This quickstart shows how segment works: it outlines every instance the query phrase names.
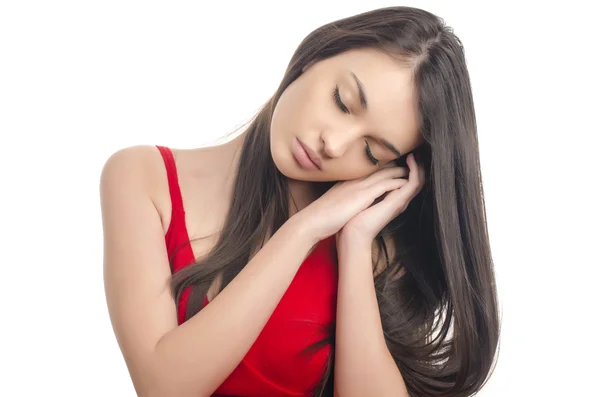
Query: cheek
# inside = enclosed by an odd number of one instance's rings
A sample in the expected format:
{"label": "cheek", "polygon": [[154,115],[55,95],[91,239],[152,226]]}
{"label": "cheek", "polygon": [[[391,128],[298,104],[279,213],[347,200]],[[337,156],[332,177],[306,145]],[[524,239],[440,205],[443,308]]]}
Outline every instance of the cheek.
{"label": "cheek", "polygon": [[294,135],[284,130],[275,122],[271,125],[275,128],[271,130],[270,141],[270,150],[273,161],[278,170],[284,175],[289,178],[295,179],[299,179],[298,171],[299,170],[292,153],[292,143]]}
{"label": "cheek", "polygon": [[336,180],[350,180],[362,178],[366,176],[372,172],[363,168],[356,167],[354,168],[344,168],[339,172],[334,175],[330,175]]}
{"label": "cheek", "polygon": [[296,113],[291,98],[282,96],[279,101],[274,111],[270,126],[272,142],[277,143],[282,139],[284,139],[297,133],[299,129]]}
{"label": "cheek", "polygon": [[377,168],[368,164],[361,158],[357,156],[353,153],[353,155],[334,160],[330,165],[330,169],[325,174],[329,180],[350,180],[362,178],[376,171]]}

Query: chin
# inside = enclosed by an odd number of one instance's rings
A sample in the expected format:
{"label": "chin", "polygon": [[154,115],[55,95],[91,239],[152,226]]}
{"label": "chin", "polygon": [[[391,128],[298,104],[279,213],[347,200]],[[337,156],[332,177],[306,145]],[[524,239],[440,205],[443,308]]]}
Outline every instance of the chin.
{"label": "chin", "polygon": [[312,180],[307,178],[308,176],[306,172],[299,168],[294,159],[289,160],[277,161],[274,157],[274,161],[278,171],[286,177],[290,179],[306,181]]}
{"label": "chin", "polygon": [[273,158],[275,165],[280,173],[287,177],[287,178],[300,181],[313,182],[319,181],[315,176],[315,174],[311,172],[303,170],[296,162],[294,158],[292,157],[288,159],[282,158],[278,158],[274,156]]}

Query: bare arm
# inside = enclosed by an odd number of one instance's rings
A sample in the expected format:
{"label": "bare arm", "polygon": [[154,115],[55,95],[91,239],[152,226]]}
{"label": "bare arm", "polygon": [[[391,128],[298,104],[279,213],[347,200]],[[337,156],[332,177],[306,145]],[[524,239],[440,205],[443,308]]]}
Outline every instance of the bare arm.
{"label": "bare arm", "polygon": [[385,342],[375,290],[373,276],[371,244],[363,244],[359,241],[351,241],[340,238],[338,246],[339,271],[335,359],[335,396],[347,397],[358,396],[405,396],[409,396],[402,376]]}
{"label": "bare arm", "polygon": [[240,362],[256,339],[288,287],[311,247],[318,241],[307,232],[302,223],[292,217],[280,230],[276,232],[233,281],[205,308],[179,327],[177,323],[176,308],[168,287],[171,274],[168,264],[163,231],[158,213],[148,193],[144,170],[153,147],[140,146],[120,150],[108,159],[102,171],[100,186],[104,239],[104,277],[107,302],[112,324],[138,395],[145,396],[210,396]]}

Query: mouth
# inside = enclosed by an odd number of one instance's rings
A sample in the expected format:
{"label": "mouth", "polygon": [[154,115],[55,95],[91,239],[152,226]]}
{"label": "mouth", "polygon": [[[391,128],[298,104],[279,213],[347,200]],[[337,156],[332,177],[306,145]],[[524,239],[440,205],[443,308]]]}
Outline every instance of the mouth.
{"label": "mouth", "polygon": [[299,138],[295,138],[293,152],[294,156],[298,162],[303,168],[310,169],[315,169],[322,170],[322,165],[320,157],[309,147],[304,144]]}

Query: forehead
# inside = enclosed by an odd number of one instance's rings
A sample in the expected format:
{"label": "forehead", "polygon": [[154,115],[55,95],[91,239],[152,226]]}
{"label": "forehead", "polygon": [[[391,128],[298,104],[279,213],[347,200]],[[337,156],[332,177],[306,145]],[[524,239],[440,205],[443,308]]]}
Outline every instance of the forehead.
{"label": "forehead", "polygon": [[[414,86],[412,70],[384,52],[374,49],[356,49],[342,53],[336,57],[335,67],[345,83],[350,87],[355,87],[356,85],[351,73],[354,73],[363,84],[368,103],[368,110],[361,114],[364,118],[366,123],[380,134],[389,137],[400,134],[413,133],[417,131],[417,109],[416,90]],[[355,88],[352,92],[357,92]]]}

